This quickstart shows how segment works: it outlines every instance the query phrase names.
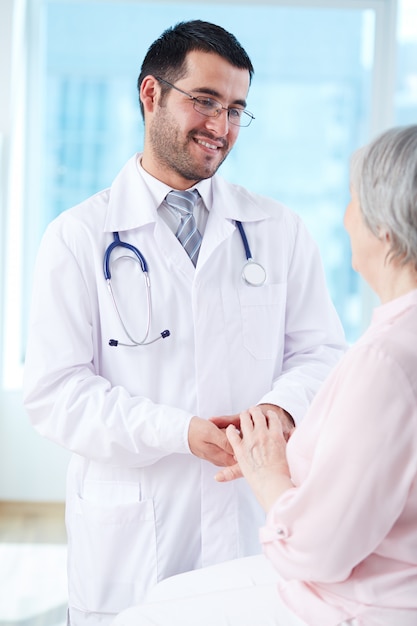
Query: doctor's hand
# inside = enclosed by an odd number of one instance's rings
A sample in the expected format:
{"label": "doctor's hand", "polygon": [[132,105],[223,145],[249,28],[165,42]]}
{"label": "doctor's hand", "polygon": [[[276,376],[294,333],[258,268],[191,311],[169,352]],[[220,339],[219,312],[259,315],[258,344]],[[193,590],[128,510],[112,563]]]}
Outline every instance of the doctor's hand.
{"label": "doctor's hand", "polygon": [[217,466],[229,466],[236,463],[232,448],[224,430],[219,429],[215,424],[208,420],[197,417],[193,417],[190,422],[188,434],[188,441],[191,452],[196,456],[211,462]]}
{"label": "doctor's hand", "polygon": [[218,473],[215,478],[220,482],[232,480],[243,474],[263,508],[268,511],[280,495],[285,491],[293,487],[286,458],[286,447],[287,443],[280,417],[275,411],[267,411],[265,416],[264,410],[258,406],[241,413],[240,418],[240,431],[233,425],[227,426],[226,433],[233,450],[238,464],[225,468]]}

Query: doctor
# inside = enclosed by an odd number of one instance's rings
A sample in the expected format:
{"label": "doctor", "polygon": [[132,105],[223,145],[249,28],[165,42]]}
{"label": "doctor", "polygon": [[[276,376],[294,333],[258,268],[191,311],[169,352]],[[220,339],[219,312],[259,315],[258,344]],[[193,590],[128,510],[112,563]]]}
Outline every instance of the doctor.
{"label": "doctor", "polygon": [[[73,452],[68,471],[66,520],[68,535],[69,615],[70,624],[108,624],[116,613],[138,602],[156,582],[174,574],[259,552],[258,529],[265,516],[242,480],[225,485],[215,482],[215,466],[231,465],[235,461],[223,427],[254,403],[277,412],[288,435],[296,421],[301,420],[317,389],[344,350],[343,332],[328,295],[318,252],[299,218],[279,203],[226,182],[215,173],[232,148],[242,126],[248,125],[254,117],[244,109],[253,70],[250,59],[232,34],[213,24],[193,20],[168,30],[148,49],[138,81],[141,107],[145,123],[144,150],[129,160],[110,187],[61,215],[49,225],[41,245],[36,266],[25,374],[25,404],[34,427],[44,436]],[[200,234],[191,231],[192,251],[175,236],[186,229],[181,213],[167,203],[168,191],[198,190],[194,213]],[[249,283],[241,274],[247,256],[266,274]],[[237,223],[242,222],[250,250],[245,249]]]}

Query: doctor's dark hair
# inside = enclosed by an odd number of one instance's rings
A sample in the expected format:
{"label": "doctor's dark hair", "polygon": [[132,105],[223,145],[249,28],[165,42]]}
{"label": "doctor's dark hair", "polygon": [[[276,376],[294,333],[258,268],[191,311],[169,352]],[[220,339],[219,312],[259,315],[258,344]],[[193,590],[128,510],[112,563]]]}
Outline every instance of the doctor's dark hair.
{"label": "doctor's dark hair", "polygon": [[[144,78],[149,75],[162,78],[173,83],[186,75],[186,55],[192,51],[200,51],[218,54],[236,68],[248,70],[250,83],[254,72],[250,58],[235,36],[219,26],[211,23],[199,20],[181,22],[165,30],[161,35],[149,48],[142,64],[141,71],[136,84],[139,92]],[[169,88],[161,84],[162,98]],[[139,98],[142,116],[144,115],[143,106]]]}
{"label": "doctor's dark hair", "polygon": [[352,157],[350,177],[352,190],[356,193],[365,223],[375,236],[381,237],[385,231],[389,234],[392,242],[389,257],[396,258],[404,265],[411,263],[417,271],[417,125],[398,127],[386,131],[369,144],[355,152]]}

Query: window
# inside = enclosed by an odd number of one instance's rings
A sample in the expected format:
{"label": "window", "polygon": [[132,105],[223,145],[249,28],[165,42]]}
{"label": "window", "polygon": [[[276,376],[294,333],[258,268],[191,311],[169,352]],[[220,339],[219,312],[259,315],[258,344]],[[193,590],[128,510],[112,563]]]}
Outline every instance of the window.
{"label": "window", "polygon": [[[279,199],[301,215],[320,248],[331,294],[350,341],[355,340],[367,322],[368,306],[359,277],[351,270],[349,242],[341,221],[348,198],[348,161],[353,150],[393,121],[380,104],[393,101],[388,72],[391,60],[383,57],[394,49],[389,46],[394,0],[356,0],[305,2],[248,3],[170,2],[35,0],[28,5],[28,96],[26,134],[27,154],[22,215],[8,222],[8,233],[18,239],[16,246],[9,246],[7,259],[10,281],[6,287],[5,376],[7,386],[17,385],[24,354],[26,320],[34,259],[44,227],[55,215],[109,184],[127,158],[142,148],[143,128],[137,101],[136,80],[146,48],[167,27],[181,20],[199,18],[217,22],[235,34],[248,51],[256,69],[247,105],[257,118],[249,128],[241,130],[237,144],[219,173],[258,192]],[[401,0],[395,121],[405,123],[416,119],[416,68],[417,22],[412,0]]]}
{"label": "window", "polygon": [[[375,13],[367,8],[317,8],[247,5],[238,7],[230,5],[215,6],[201,3],[198,13],[201,18],[216,21],[235,33],[250,54],[255,67],[255,77],[249,94],[248,107],[257,118],[251,127],[240,132],[238,143],[222,167],[223,175],[254,190],[282,201],[301,215],[320,246],[331,292],[349,338],[353,339],[359,331],[361,311],[356,276],[350,268],[348,239],[343,230],[342,218],[348,195],[348,160],[353,149],[365,141],[370,132],[371,96],[375,33]],[[73,3],[45,1],[46,46],[44,60],[46,97],[44,107],[45,142],[42,147],[44,157],[43,222],[47,222],[60,212],[109,184],[126,159],[142,146],[142,128],[135,86],[140,64],[148,46],[165,27],[180,20],[194,18],[196,11],[191,4],[166,4],[163,12],[154,4],[107,2],[98,11],[96,2]],[[138,42],[138,25],[147,22],[147,33]],[[123,32],[123,47],[118,41]]]}
{"label": "window", "polygon": [[399,3],[397,36],[398,43],[395,103],[395,123],[399,125],[413,124],[417,124],[417,4],[415,0],[403,0]]}

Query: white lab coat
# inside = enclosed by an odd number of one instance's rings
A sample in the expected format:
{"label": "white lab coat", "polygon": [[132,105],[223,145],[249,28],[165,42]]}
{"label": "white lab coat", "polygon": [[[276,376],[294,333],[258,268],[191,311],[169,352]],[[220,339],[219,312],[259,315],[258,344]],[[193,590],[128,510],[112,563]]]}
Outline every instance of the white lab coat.
{"label": "white lab coat", "polygon": [[[318,252],[298,217],[275,201],[252,194],[215,176],[211,182],[211,194],[207,199],[209,214],[196,270],[170,229],[157,215],[155,202],[137,168],[136,155],[127,163],[111,187],[64,213],[49,225],[40,248],[36,266],[24,385],[25,405],[35,428],[43,435],[73,452],[68,472],[67,511],[70,623],[105,623],[115,614],[140,601],[154,583],[176,573],[259,552],[258,529],[265,517],[243,480],[221,485],[214,481],[216,467],[191,455],[187,438],[190,417],[232,414],[260,402],[272,402],[285,408],[299,421],[317,389],[344,349],[343,330],[328,296]],[[126,339],[112,305],[103,274],[103,256],[115,230],[122,239],[137,246],[148,262],[152,294],[152,336],[168,328],[172,335],[151,345],[133,348],[109,346],[109,338]],[[123,321],[137,338],[145,332],[146,304],[142,276],[138,264],[123,258],[110,266]],[[261,287],[247,286],[240,277],[246,256],[234,219],[242,220],[254,258],[267,269],[267,282]]]}

